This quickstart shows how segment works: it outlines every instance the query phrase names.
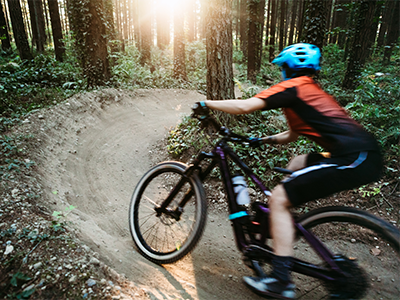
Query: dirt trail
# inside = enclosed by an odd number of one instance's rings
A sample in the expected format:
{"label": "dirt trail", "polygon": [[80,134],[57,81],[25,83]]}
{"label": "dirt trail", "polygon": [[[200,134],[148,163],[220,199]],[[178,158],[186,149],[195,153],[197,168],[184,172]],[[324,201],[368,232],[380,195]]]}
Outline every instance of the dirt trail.
{"label": "dirt trail", "polygon": [[226,216],[219,217],[214,212],[210,212],[205,233],[198,246],[193,253],[178,263],[161,267],[146,260],[136,252],[129,232],[128,217],[128,210],[130,198],[136,184],[145,171],[151,166],[153,145],[163,138],[170,127],[176,125],[184,114],[188,114],[194,102],[204,99],[204,96],[192,91],[162,90],[149,90],[121,91],[111,89],[98,92],[79,95],[53,108],[42,111],[40,115],[31,117],[31,122],[38,126],[38,163],[47,201],[46,206],[53,210],[62,210],[69,205],[77,206],[69,216],[81,240],[99,254],[101,260],[139,286],[147,290],[152,299],[254,299],[258,297],[248,291],[241,282],[241,277],[250,272],[241,262],[239,251],[235,249],[232,232]]}

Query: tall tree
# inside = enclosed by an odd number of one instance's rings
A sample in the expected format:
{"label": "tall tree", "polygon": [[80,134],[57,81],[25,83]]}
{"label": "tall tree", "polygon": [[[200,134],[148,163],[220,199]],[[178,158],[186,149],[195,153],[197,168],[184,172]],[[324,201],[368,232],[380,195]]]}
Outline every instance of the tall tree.
{"label": "tall tree", "polygon": [[271,2],[272,1],[268,0],[267,13],[266,25],[265,34],[266,38],[265,39],[265,46],[268,46],[269,44],[269,33],[270,29],[271,13]]}
{"label": "tall tree", "polygon": [[326,0],[309,0],[305,12],[304,27],[302,35],[302,41],[308,43],[313,44],[317,46],[322,49],[326,32]]}
{"label": "tall tree", "polygon": [[44,45],[40,43],[39,36],[38,27],[38,23],[36,9],[34,2],[34,0],[28,0],[28,2],[30,18],[32,33],[32,48],[34,44],[35,46],[36,44],[36,50],[40,53],[42,53],[44,49]]}
{"label": "tall tree", "polygon": [[234,92],[234,88],[232,60],[232,44],[231,5],[231,0],[211,0],[213,1],[208,1],[206,25],[206,34],[207,38],[206,42],[207,58],[207,99],[213,100],[220,99],[232,99],[235,97]]}
{"label": "tall tree", "polygon": [[340,32],[336,35],[338,44],[342,49],[345,45],[347,37],[347,33],[346,32],[349,27],[349,21],[348,23],[349,13],[349,9],[350,1],[352,0],[336,0],[335,5],[335,22],[333,26],[333,28]]}
{"label": "tall tree", "polygon": [[163,1],[160,1],[157,6],[156,8],[157,36],[157,46],[162,50],[166,48],[170,43],[170,15],[171,13],[170,6],[167,2]]}
{"label": "tall tree", "polygon": [[240,0],[240,41],[241,49],[243,53],[243,57],[247,57],[247,53],[248,31],[248,12],[247,8],[248,0]]}
{"label": "tall tree", "polygon": [[64,46],[62,30],[60,16],[59,12],[58,1],[56,0],[48,0],[49,12],[51,20],[52,27],[53,41],[54,42],[56,59],[61,62],[63,61],[63,57],[65,54],[65,46]]}
{"label": "tall tree", "polygon": [[379,34],[377,42],[377,47],[380,47],[384,45],[385,38],[388,27],[388,21],[390,21],[394,8],[395,1],[391,0],[387,0],[385,3],[385,6],[383,10],[382,17],[381,25],[379,30]]}
{"label": "tall tree", "polygon": [[280,12],[281,12],[280,16],[279,35],[279,51],[282,51],[284,47],[285,40],[284,35],[285,30],[286,12],[287,14],[286,7],[286,0],[282,0],[281,2],[280,0]]}
{"label": "tall tree", "polygon": [[132,6],[133,9],[132,9],[134,28],[134,38],[136,46],[140,51],[141,44],[140,46],[140,43],[141,37],[140,33],[139,12],[139,0],[131,0],[133,1]]}
{"label": "tall tree", "polygon": [[8,4],[9,10],[12,26],[13,33],[16,45],[20,55],[21,59],[26,60],[31,60],[33,57],[29,45],[22,15],[21,5],[19,0],[8,0]]}
{"label": "tall tree", "polygon": [[75,35],[76,50],[83,70],[83,74],[87,81],[88,86],[98,86],[102,85],[109,80],[110,76],[109,60],[107,48],[108,41],[107,38],[106,22],[105,21],[103,1],[89,0],[69,0],[69,8],[71,24],[71,28]]}
{"label": "tall tree", "polygon": [[[326,3],[326,32],[331,32],[332,14],[332,12],[333,0],[327,0]],[[327,36],[324,40],[324,47],[328,42],[328,38]]]}
{"label": "tall tree", "polygon": [[375,45],[375,41],[376,41],[379,23],[379,19],[382,12],[383,1],[377,1],[375,9],[374,15],[370,24],[369,25],[369,31],[368,38],[371,40],[367,43],[371,46],[368,49],[367,58],[372,55]]}
{"label": "tall tree", "polygon": [[377,5],[377,1],[361,0],[360,6],[357,17],[356,22],[355,32],[350,52],[350,55],[346,72],[345,77],[343,83],[343,88],[353,89],[357,82],[357,78],[360,74],[361,70],[364,65],[369,52],[369,48],[371,47],[371,40],[368,35],[371,34],[370,25],[373,21],[374,16]]}
{"label": "tall tree", "polygon": [[394,0],[394,6],[393,13],[390,19],[390,23],[389,23],[386,44],[384,54],[384,64],[389,64],[393,49],[399,37],[400,31],[399,27],[400,27],[399,19],[400,11],[400,1],[398,0]]}
{"label": "tall tree", "polygon": [[182,8],[176,6],[174,10],[174,78],[179,79],[183,79],[181,80],[187,81],[186,65],[185,60],[185,48],[184,25],[184,12]]}
{"label": "tall tree", "polygon": [[269,50],[269,60],[271,63],[274,58],[275,44],[276,23],[277,17],[277,0],[270,0],[271,2],[271,21],[270,26],[271,30],[270,31]]}
{"label": "tall tree", "polygon": [[139,25],[140,27],[141,45],[140,49],[141,53],[141,63],[142,65],[146,64],[150,64],[151,58],[152,33],[151,30],[152,22],[151,24],[152,18],[152,1],[139,1],[140,21]]}
{"label": "tall tree", "polygon": [[260,69],[261,59],[262,42],[262,38],[264,18],[265,0],[249,0],[248,9],[249,18],[249,22],[248,47],[247,56],[248,54],[247,65],[247,78],[254,83],[256,82],[256,76]]}
{"label": "tall tree", "polygon": [[304,15],[304,12],[306,4],[305,0],[299,0],[299,15],[297,25],[298,31],[297,38],[297,42],[300,42],[303,34]]}
{"label": "tall tree", "polygon": [[187,23],[187,41],[189,42],[193,42],[196,38],[195,39],[196,33],[196,1],[194,0],[187,0],[185,1],[186,7],[186,14],[185,12]]}
{"label": "tall tree", "polygon": [[11,49],[11,44],[10,37],[8,32],[6,20],[3,9],[1,1],[0,2],[0,37],[2,49],[5,51],[10,51]]}
{"label": "tall tree", "polygon": [[289,45],[293,44],[294,36],[295,36],[294,32],[296,21],[296,17],[297,17],[299,13],[298,8],[298,0],[294,0],[292,5],[291,18],[290,27],[290,31],[288,43]]}
{"label": "tall tree", "polygon": [[110,45],[110,49],[112,53],[114,53],[118,51],[117,38],[117,33],[115,28],[114,15],[114,9],[113,0],[104,0],[104,15],[105,17],[103,21],[106,28],[106,30],[108,34],[108,41]]}

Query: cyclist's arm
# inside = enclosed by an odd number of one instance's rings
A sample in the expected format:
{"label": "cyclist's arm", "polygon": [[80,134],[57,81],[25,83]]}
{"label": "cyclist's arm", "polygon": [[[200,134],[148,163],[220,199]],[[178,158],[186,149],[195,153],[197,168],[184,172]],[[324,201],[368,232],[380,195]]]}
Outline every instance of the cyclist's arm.
{"label": "cyclist's arm", "polygon": [[254,97],[249,99],[241,100],[208,100],[204,101],[206,106],[211,109],[225,112],[231,114],[248,114],[258,110],[264,109],[266,105],[265,101],[259,98]]}
{"label": "cyclist's arm", "polygon": [[296,141],[299,135],[295,132],[291,130],[290,130],[271,136],[269,136],[262,138],[262,142],[265,144],[284,144]]}

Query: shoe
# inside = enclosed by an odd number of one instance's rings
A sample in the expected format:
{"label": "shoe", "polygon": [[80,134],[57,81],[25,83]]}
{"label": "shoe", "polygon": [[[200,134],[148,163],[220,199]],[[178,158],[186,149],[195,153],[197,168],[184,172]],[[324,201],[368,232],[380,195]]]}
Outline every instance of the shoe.
{"label": "shoe", "polygon": [[264,296],[276,298],[281,299],[295,299],[296,297],[295,289],[295,285],[290,282],[286,284],[281,282],[277,279],[272,277],[256,277],[245,276],[243,279],[246,285],[257,294]]}

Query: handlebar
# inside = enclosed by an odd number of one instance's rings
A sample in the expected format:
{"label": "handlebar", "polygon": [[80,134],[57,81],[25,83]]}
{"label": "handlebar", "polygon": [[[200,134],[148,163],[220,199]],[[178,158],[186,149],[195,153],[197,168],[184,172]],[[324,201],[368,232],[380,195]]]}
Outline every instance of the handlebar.
{"label": "handlebar", "polygon": [[214,116],[210,114],[209,110],[200,108],[196,105],[192,108],[193,112],[191,117],[199,120],[206,128],[210,123],[218,133],[223,136],[225,140],[237,143],[241,143],[255,148],[259,147],[263,144],[260,138],[249,137],[238,134],[233,132],[229,129],[223,126],[218,122]]}

